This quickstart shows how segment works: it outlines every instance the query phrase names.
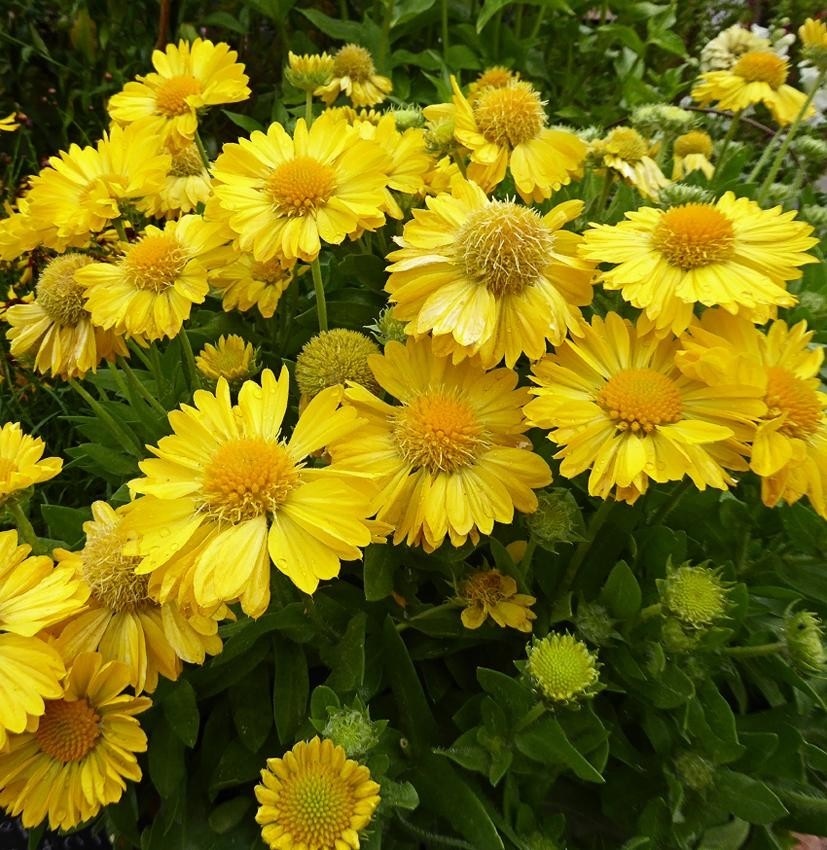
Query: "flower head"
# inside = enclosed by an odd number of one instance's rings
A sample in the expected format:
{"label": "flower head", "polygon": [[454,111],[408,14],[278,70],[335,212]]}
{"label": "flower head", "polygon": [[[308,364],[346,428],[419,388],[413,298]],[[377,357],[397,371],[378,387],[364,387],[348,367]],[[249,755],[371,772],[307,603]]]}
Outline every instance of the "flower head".
{"label": "flower head", "polygon": [[330,715],[322,734],[335,745],[342,748],[349,758],[357,757],[366,753],[378,744],[381,731],[387,721],[372,722],[367,710],[361,707],[351,708],[342,707],[335,710],[329,709]]}
{"label": "flower head", "polygon": [[0,118],[0,132],[13,132],[17,130],[20,125],[16,120],[17,116],[17,112],[13,112],[3,118]]}
{"label": "flower head", "polygon": [[714,167],[710,161],[713,151],[713,145],[711,137],[706,132],[695,130],[677,137],[673,144],[673,169],[672,180],[680,180],[693,171],[700,170],[709,181],[714,173]]}
{"label": "flower head", "polygon": [[326,388],[351,382],[359,384],[372,392],[376,392],[379,386],[368,364],[369,357],[380,352],[378,346],[364,334],[351,330],[339,328],[320,332],[306,343],[297,357],[295,373],[297,384],[302,395],[307,401]]}
{"label": "flower head", "polygon": [[708,627],[725,616],[728,605],[728,585],[721,579],[719,570],[703,566],[692,566],[687,563],[675,568],[668,568],[666,579],[658,581],[659,591],[664,608],[683,623],[694,628]]}
{"label": "flower head", "polygon": [[671,104],[656,103],[654,104],[645,104],[634,109],[631,118],[631,123],[635,129],[644,134],[650,136],[659,132],[671,135],[690,131],[697,122],[697,116],[691,112]]}
{"label": "flower head", "polygon": [[538,509],[527,517],[526,524],[533,540],[541,547],[550,551],[555,551],[555,545],[562,543],[570,543],[584,540],[585,527],[581,510],[570,490],[563,488],[552,488],[538,494]]}
{"label": "flower head", "polygon": [[599,685],[599,673],[596,653],[591,651],[584,643],[568,633],[549,635],[541,639],[536,639],[528,645],[526,671],[534,687],[541,696],[553,704],[567,704],[593,696]]}
{"label": "flower head", "polygon": [[234,310],[245,312],[254,308],[265,318],[270,318],[274,315],[283,294],[299,274],[307,271],[307,267],[297,270],[296,259],[288,260],[278,255],[264,262],[257,261],[250,252],[239,252],[231,244],[217,254],[215,263],[209,272],[210,286],[222,296],[222,309],[227,312]]}
{"label": "flower head", "polygon": [[461,616],[463,625],[469,629],[479,628],[489,616],[501,628],[510,627],[522,632],[531,632],[532,622],[537,617],[530,608],[536,601],[535,597],[518,593],[517,583],[512,576],[504,575],[496,569],[476,570],[461,581],[459,589],[459,599],[465,606]]}
{"label": "flower head", "polygon": [[154,193],[146,196],[137,204],[140,210],[151,216],[167,218],[176,218],[184,214],[195,211],[199,204],[205,204],[212,195],[212,186],[210,176],[197,147],[194,143],[189,143],[179,148],[167,148],[171,156],[171,162],[163,185]]}
{"label": "flower head", "polygon": [[808,18],[798,31],[802,44],[804,58],[810,61],[820,70],[827,68],[827,24],[822,20]]}
{"label": "flower head", "polygon": [[20,423],[6,422],[0,429],[0,505],[14,494],[32,485],[46,481],[56,476],[62,470],[63,460],[55,457],[42,458],[46,446],[41,438],[29,436],[23,432]]}
{"label": "flower head", "polygon": [[701,792],[706,790],[712,785],[715,775],[715,766],[707,759],[694,751],[681,751],[676,755],[674,763],[676,772],[685,785],[694,791]]}
{"label": "flower head", "polygon": [[201,374],[211,381],[216,382],[223,377],[230,383],[239,382],[251,377],[258,371],[258,366],[253,345],[237,335],[232,334],[227,336],[222,335],[214,344],[206,344],[196,358],[196,366]]}
{"label": "flower head", "polygon": [[604,166],[616,172],[632,185],[645,197],[656,199],[660,190],[669,183],[652,156],[652,146],[635,129],[628,127],[616,127],[604,138],[592,143],[593,152],[600,158]]}
{"label": "flower head", "polygon": [[797,669],[809,674],[818,674],[823,673],[827,664],[827,655],[823,642],[823,630],[819,617],[810,611],[802,610],[788,615],[785,619],[784,626],[784,636],[790,658]]}
{"label": "flower head", "polygon": [[333,80],[335,61],[326,51],[321,54],[312,54],[298,55],[289,50],[288,57],[288,63],[284,73],[285,79],[294,87],[307,92],[312,92],[319,87],[327,85]]}
{"label": "flower head", "polygon": [[769,40],[754,33],[751,30],[736,24],[724,30],[702,48],[700,66],[702,71],[721,70],[729,70],[746,52],[769,49],[770,45]]}
{"label": "flower head", "polygon": [[329,105],[334,102],[339,93],[344,93],[351,101],[354,107],[373,106],[384,101],[393,88],[389,78],[377,74],[372,55],[366,48],[350,42],[341,48],[333,56],[332,80],[327,85],[321,85],[314,93],[319,96]]}

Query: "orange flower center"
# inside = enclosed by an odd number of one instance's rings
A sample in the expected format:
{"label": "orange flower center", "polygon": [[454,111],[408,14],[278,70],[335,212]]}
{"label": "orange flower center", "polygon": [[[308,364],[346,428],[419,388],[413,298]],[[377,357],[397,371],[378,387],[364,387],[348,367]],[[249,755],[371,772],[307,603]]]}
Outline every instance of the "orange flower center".
{"label": "orange flower center", "polygon": [[327,765],[305,765],[302,772],[283,781],[279,804],[280,813],[279,824],[293,840],[286,846],[302,846],[312,850],[331,848],[345,843],[342,839],[343,833],[351,828],[351,821],[355,808],[355,800],[351,786],[342,776]]}
{"label": "orange flower center", "polygon": [[790,371],[782,367],[769,367],[768,372],[767,390],[765,400],[768,407],[768,417],[773,418],[784,415],[786,422],[780,427],[781,432],[791,437],[806,438],[817,430],[823,418],[823,406],[815,389],[806,381],[797,377]]}
{"label": "orange flower center", "polygon": [[456,260],[470,280],[485,286],[497,299],[509,294],[516,295],[537,282],[549,264],[554,239],[553,234],[534,210],[508,201],[493,201],[471,213],[456,235]]}
{"label": "orange flower center", "polygon": [[355,44],[346,44],[334,55],[334,67],[333,76],[338,77],[348,77],[354,82],[364,82],[375,74],[375,67],[370,52],[365,48]]}
{"label": "orange flower center", "polygon": [[651,368],[628,368],[620,371],[612,377],[598,393],[596,399],[597,403],[615,421],[618,431],[630,430],[636,433],[651,433],[658,425],[676,422],[681,418],[682,402],[679,390],[670,378]]}
{"label": "orange flower center", "polygon": [[474,602],[489,607],[494,607],[505,599],[507,595],[504,591],[502,574],[496,570],[480,570],[467,578],[463,585],[463,596],[469,602]]}
{"label": "orange flower center", "polygon": [[635,162],[640,160],[649,153],[649,146],[645,139],[634,128],[619,127],[612,130],[603,142],[606,151],[628,162]]}
{"label": "orange flower center", "polygon": [[454,393],[442,390],[430,390],[398,410],[393,427],[393,438],[404,461],[415,468],[423,468],[432,474],[443,472],[452,473],[475,462],[478,455],[488,444],[483,427],[468,404]]}
{"label": "orange flower center", "polygon": [[148,290],[160,293],[172,287],[186,266],[187,256],[182,246],[173,236],[163,233],[144,237],[136,243],[129,247],[122,263],[123,270],[131,285],[137,289]]}
{"label": "orange flower center", "polygon": [[184,177],[201,175],[205,170],[201,156],[196,145],[193,144],[186,147],[182,150],[173,154],[170,168],[169,175],[175,177]]}
{"label": "orange flower center", "polygon": [[284,445],[261,437],[242,437],[225,443],[218,449],[205,470],[202,486],[202,498],[206,511],[218,518],[236,524],[268,513],[275,513],[286,500],[289,494],[299,483],[299,471]]}
{"label": "orange flower center", "polygon": [[266,180],[266,188],[273,202],[281,213],[291,216],[302,216],[313,213],[327,202],[334,193],[336,186],[336,174],[334,169],[308,156],[299,156],[277,166]]}
{"label": "orange flower center", "polygon": [[38,281],[36,289],[36,302],[57,326],[76,326],[86,313],[83,306],[83,289],[74,279],[74,271],[92,262],[90,257],[79,254],[68,254],[54,258],[44,269]]}
{"label": "orange flower center", "polygon": [[652,245],[671,265],[686,270],[724,261],[732,256],[735,237],[731,220],[714,206],[709,204],[688,204],[668,209],[661,217],[652,235]]}
{"label": "orange flower center", "polygon": [[253,260],[250,266],[250,276],[252,280],[270,284],[275,284],[281,282],[285,282],[285,287],[292,277],[292,269],[284,266],[277,257],[264,262]]}
{"label": "orange flower center", "polygon": [[153,606],[148,593],[149,575],[136,575],[135,569],[142,560],[140,556],[126,556],[121,553],[126,539],[119,533],[117,525],[97,523],[95,529],[87,534],[87,540],[81,555],[83,576],[89,585],[94,599],[102,605],[116,612],[135,610],[146,605]]}
{"label": "orange flower center", "polygon": [[93,749],[101,735],[99,715],[89,704],[85,698],[74,701],[58,700],[45,702],[45,712],[41,718],[35,736],[42,751],[53,758],[64,763],[81,761]]}
{"label": "orange flower center", "polygon": [[473,112],[475,120],[480,132],[488,142],[501,146],[512,147],[536,138],[545,125],[546,117],[540,95],[530,84],[514,80],[509,86],[498,88],[489,88],[478,92],[474,97]]}
{"label": "orange flower center", "polygon": [[700,131],[691,131],[680,136],[675,140],[674,147],[674,155],[680,157],[684,157],[691,154],[702,154],[709,159],[713,152],[713,144],[711,138],[707,133]]}
{"label": "orange flower center", "polygon": [[157,110],[166,117],[170,118],[187,113],[192,108],[186,103],[186,98],[191,95],[200,94],[202,90],[201,83],[193,76],[189,74],[180,74],[164,80],[157,89],[155,95]]}
{"label": "orange flower center", "polygon": [[732,72],[736,75],[741,77],[748,82],[766,82],[773,90],[777,89],[787,81],[787,63],[783,58],[772,52],[766,51],[749,51],[743,55],[733,67]]}

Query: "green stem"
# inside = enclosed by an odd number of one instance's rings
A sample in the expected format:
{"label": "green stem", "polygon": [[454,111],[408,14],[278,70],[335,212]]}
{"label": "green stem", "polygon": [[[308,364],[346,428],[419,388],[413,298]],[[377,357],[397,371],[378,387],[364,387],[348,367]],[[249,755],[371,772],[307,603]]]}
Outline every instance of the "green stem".
{"label": "green stem", "polygon": [[773,643],[749,646],[743,646],[725,647],[724,652],[730,656],[741,657],[751,657],[762,656],[780,653],[786,649],[786,644],[783,642],[775,642]]}
{"label": "green stem", "polygon": [[313,106],[313,91],[309,89],[305,91],[305,119],[308,129],[312,124],[314,119]]}
{"label": "green stem", "polygon": [[772,154],[777,136],[773,136],[773,138],[768,141],[758,161],[748,176],[746,182],[751,183],[755,181],[766,165],[772,155]]}
{"label": "green stem", "polygon": [[718,167],[723,168],[725,161],[725,156],[731,142],[734,137],[740,122],[741,112],[734,112],[731,118],[729,128],[723,140],[721,149],[718,155]]}
{"label": "green stem", "polygon": [[518,721],[514,729],[515,733],[526,729],[542,716],[546,711],[546,707],[541,703],[537,703],[535,706],[528,710],[524,716]]}
{"label": "green stem", "polygon": [[441,32],[443,56],[444,59],[449,46],[449,29],[448,6],[448,0],[441,0]]}
{"label": "green stem", "polygon": [[144,384],[133,371],[124,357],[118,356],[118,365],[132,380],[139,393],[142,397],[155,411],[161,415],[163,419],[166,419],[168,412],[150,392]]}
{"label": "green stem", "polygon": [[376,67],[381,70],[385,70],[387,51],[387,47],[390,41],[389,37],[391,26],[391,20],[393,12],[394,4],[393,0],[384,0],[384,8],[382,26],[382,36],[379,42],[377,56]]}
{"label": "green stem", "polygon": [[578,571],[590,550],[600,529],[604,524],[615,505],[615,501],[603,500],[597,510],[592,516],[587,531],[587,539],[579,543],[570,561],[558,591],[559,595],[563,595],[571,588]]}
{"label": "green stem", "polygon": [[201,388],[201,383],[198,371],[195,363],[195,359],[192,347],[185,330],[183,328],[178,335],[184,357],[185,372],[186,372],[191,393],[194,393],[197,389]]}
{"label": "green stem", "polygon": [[124,224],[122,218],[118,218],[113,221],[113,225],[121,241],[126,243],[129,241],[126,233]]}
{"label": "green stem", "polygon": [[599,217],[604,211],[607,205],[613,181],[614,174],[610,169],[606,169],[600,194],[593,209],[588,212],[589,217]]}
{"label": "green stem", "polygon": [[30,546],[33,554],[41,554],[43,551],[38,537],[31,523],[17,501],[12,500],[6,503],[5,508],[14,520],[16,524],[19,537],[22,541]]}
{"label": "green stem", "polygon": [[74,378],[67,381],[74,391],[84,399],[100,420],[107,427],[126,453],[134,457],[139,457],[143,452],[143,445],[133,432],[125,430],[105,408]]}
{"label": "green stem", "polygon": [[194,138],[205,169],[210,172],[211,163],[203,142],[198,131],[196,130]]}
{"label": "green stem", "polygon": [[319,326],[320,331],[328,331],[327,309],[320,266],[318,256],[311,264],[311,270],[316,300],[316,308]]}
{"label": "green stem", "polygon": [[546,5],[541,5],[536,17],[531,31],[529,35],[529,40],[533,40],[537,37],[545,15],[546,9]]}
{"label": "green stem", "polygon": [[653,526],[661,524],[677,506],[691,485],[691,480],[685,477],[675,488],[669,496],[652,515],[648,525]]}

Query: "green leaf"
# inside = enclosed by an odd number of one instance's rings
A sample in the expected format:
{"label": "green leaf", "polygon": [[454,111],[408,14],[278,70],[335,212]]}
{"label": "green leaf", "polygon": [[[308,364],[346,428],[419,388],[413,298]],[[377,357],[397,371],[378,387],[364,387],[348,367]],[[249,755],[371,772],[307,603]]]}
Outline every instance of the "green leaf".
{"label": "green leaf", "polygon": [[619,619],[628,619],[634,616],[640,610],[642,598],[641,589],[633,572],[625,561],[619,561],[612,570],[601,593],[601,598],[613,616]]}
{"label": "green leaf", "polygon": [[77,446],[68,447],[65,451],[67,455],[78,460],[82,468],[96,473],[104,477],[114,477],[120,479],[124,477],[133,477],[138,473],[137,458],[126,455],[121,451],[91,443],[82,443]]}
{"label": "green leaf", "polygon": [[273,709],[279,741],[283,744],[290,743],[305,717],[309,687],[309,677],[307,661],[303,647],[282,639],[274,639],[274,649],[275,671],[273,691]]}
{"label": "green leaf", "polygon": [[149,774],[151,781],[162,798],[168,798],[180,791],[182,786],[185,782],[186,771],[184,753],[184,748],[179,737],[162,716],[156,724],[149,737],[148,758]]}
{"label": "green leaf", "polygon": [[230,111],[231,110],[221,109],[225,116],[236,125],[250,134],[256,131],[265,132],[265,127],[258,121],[250,116],[243,114]]}
{"label": "green leaf", "polygon": [[273,725],[273,716],[268,678],[264,667],[260,666],[256,670],[229,689],[228,693],[234,725],[240,740],[251,752],[257,752],[264,743]]}
{"label": "green leaf", "polygon": [[224,665],[245,655],[254,644],[263,636],[274,631],[283,631],[293,640],[297,640],[301,637],[307,640],[311,639],[316,632],[306,612],[304,602],[293,602],[278,610],[267,613],[255,621],[244,617],[237,623],[221,628],[226,640],[224,650],[210,662],[210,670]]}
{"label": "green leaf", "polygon": [[497,703],[507,714],[513,724],[530,710],[537,702],[536,698],[532,693],[522,682],[496,670],[484,668],[477,668],[477,678],[483,689],[495,699]]}
{"label": "green leaf", "polygon": [[789,812],[777,795],[764,783],[741,773],[721,768],[716,775],[715,793],[717,801],[738,817],[753,824],[769,824],[785,816]]}
{"label": "green leaf", "polygon": [[419,804],[419,797],[415,788],[410,782],[397,782],[386,777],[383,777],[379,780],[381,788],[381,797],[383,806],[411,811],[417,808]]}
{"label": "green leaf", "polygon": [[165,718],[179,739],[189,748],[193,748],[197,740],[200,722],[198,705],[195,692],[191,684],[185,679],[181,679],[171,687],[161,704]]}
{"label": "green leaf", "polygon": [[248,28],[236,18],[224,11],[215,11],[203,18],[203,23],[207,25],[219,26],[242,35],[246,34]]}
{"label": "green leaf", "polygon": [[315,25],[320,31],[334,38],[349,42],[354,42],[368,48],[376,57],[382,34],[381,30],[369,18],[365,18],[363,22],[351,21],[345,21],[330,17],[316,9],[310,8],[297,10]]}
{"label": "green leaf", "polygon": [[393,27],[406,22],[431,9],[437,0],[396,0],[393,5],[393,11],[391,19],[391,26]]}
{"label": "green leaf", "polygon": [[485,26],[496,13],[507,6],[512,4],[515,0],[485,0],[476,21],[476,34],[481,33]]}
{"label": "green leaf", "polygon": [[47,525],[50,537],[57,540],[63,541],[68,544],[70,548],[75,548],[81,541],[83,537],[82,524],[92,518],[90,508],[73,508],[56,505],[45,505],[41,506],[41,514]]}
{"label": "green leaf", "polygon": [[221,803],[213,808],[208,817],[209,826],[216,834],[225,834],[237,826],[247,814],[252,805],[253,801],[251,797],[236,797]]}
{"label": "green leaf", "polygon": [[600,783],[605,781],[602,776],[581,752],[577,750],[568,737],[557,719],[550,716],[545,716],[515,736],[515,743],[518,749],[529,758],[552,767],[562,765],[571,769],[577,776],[585,781]]}
{"label": "green leaf", "polygon": [[239,741],[234,739],[227,744],[215,769],[210,779],[209,786],[210,797],[214,799],[215,795],[222,789],[245,784],[258,777],[261,770],[264,766],[260,755],[253,753]]}
{"label": "green leaf", "polygon": [[394,576],[398,556],[395,548],[387,545],[371,545],[364,552],[363,578],[365,597],[366,601],[377,601],[387,597],[394,591]]}
{"label": "green leaf", "polygon": [[324,660],[331,668],[331,673],[326,683],[338,693],[344,693],[355,690],[362,685],[364,679],[365,661],[365,635],[367,620],[365,612],[358,612],[349,622],[345,632],[333,651],[326,654]]}
{"label": "green leaf", "polygon": [[310,700],[310,716],[315,721],[326,723],[329,717],[328,707],[332,707],[336,710],[342,706],[339,697],[332,689],[325,685],[320,685],[313,690]]}
{"label": "green leaf", "polygon": [[701,842],[698,846],[698,850],[739,850],[747,839],[751,829],[750,824],[735,817],[730,823],[709,829],[704,832]]}

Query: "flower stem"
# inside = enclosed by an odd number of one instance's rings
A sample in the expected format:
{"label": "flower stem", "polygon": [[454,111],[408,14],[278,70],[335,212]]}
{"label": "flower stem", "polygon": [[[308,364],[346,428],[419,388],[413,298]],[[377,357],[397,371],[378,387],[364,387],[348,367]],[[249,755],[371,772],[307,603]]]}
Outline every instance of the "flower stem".
{"label": "flower stem", "polygon": [[128,377],[137,391],[148,404],[166,420],[168,412],[152,394],[134,372],[127,361],[123,356],[118,356],[118,365]]}
{"label": "flower stem", "polygon": [[305,92],[305,119],[308,129],[312,124],[314,119],[313,106],[313,94],[312,90],[308,89]]}
{"label": "flower stem", "polygon": [[187,376],[190,392],[193,393],[202,386],[196,365],[193,351],[188,336],[183,328],[178,335],[184,360],[185,371]]}
{"label": "flower stem", "polygon": [[752,657],[776,654],[787,648],[785,642],[776,642],[766,644],[747,646],[724,647],[724,652],[729,655],[737,657]]}
{"label": "flower stem", "polygon": [[205,169],[209,172],[211,164],[203,142],[198,131],[196,130],[194,138],[197,147]]}
{"label": "flower stem", "polygon": [[17,527],[18,534],[20,539],[31,547],[33,554],[42,554],[42,547],[31,523],[16,500],[11,500],[4,506],[13,519]]}
{"label": "flower stem", "polygon": [[725,156],[731,142],[734,137],[740,122],[741,112],[739,111],[732,114],[729,128],[723,140],[721,149],[718,155],[718,167],[723,168],[725,161]]}
{"label": "flower stem", "polygon": [[311,264],[311,270],[316,300],[316,307],[320,332],[328,330],[327,310],[320,265],[318,255]]}
{"label": "flower stem", "polygon": [[773,136],[766,144],[760,158],[748,176],[746,182],[751,183],[756,180],[758,176],[763,170],[772,155],[777,136]]}
{"label": "flower stem", "polygon": [[125,243],[129,241],[126,233],[124,224],[122,218],[117,218],[112,222],[115,229],[118,234],[120,240]]}
{"label": "flower stem", "polygon": [[685,477],[675,488],[667,499],[654,512],[649,522],[650,527],[661,524],[677,506],[684,495],[691,485],[691,480]]}
{"label": "flower stem", "polygon": [[444,58],[449,47],[448,0],[441,0],[441,33],[443,57]]}
{"label": "flower stem", "polygon": [[529,709],[517,723],[514,729],[515,733],[523,730],[530,726],[546,712],[546,708],[544,704],[539,702]]}
{"label": "flower stem", "polygon": [[578,544],[569,564],[558,591],[559,595],[565,594],[571,587],[579,569],[589,552],[600,529],[604,524],[615,505],[614,501],[606,499],[602,501],[596,512],[592,516],[588,526],[587,539]]}

